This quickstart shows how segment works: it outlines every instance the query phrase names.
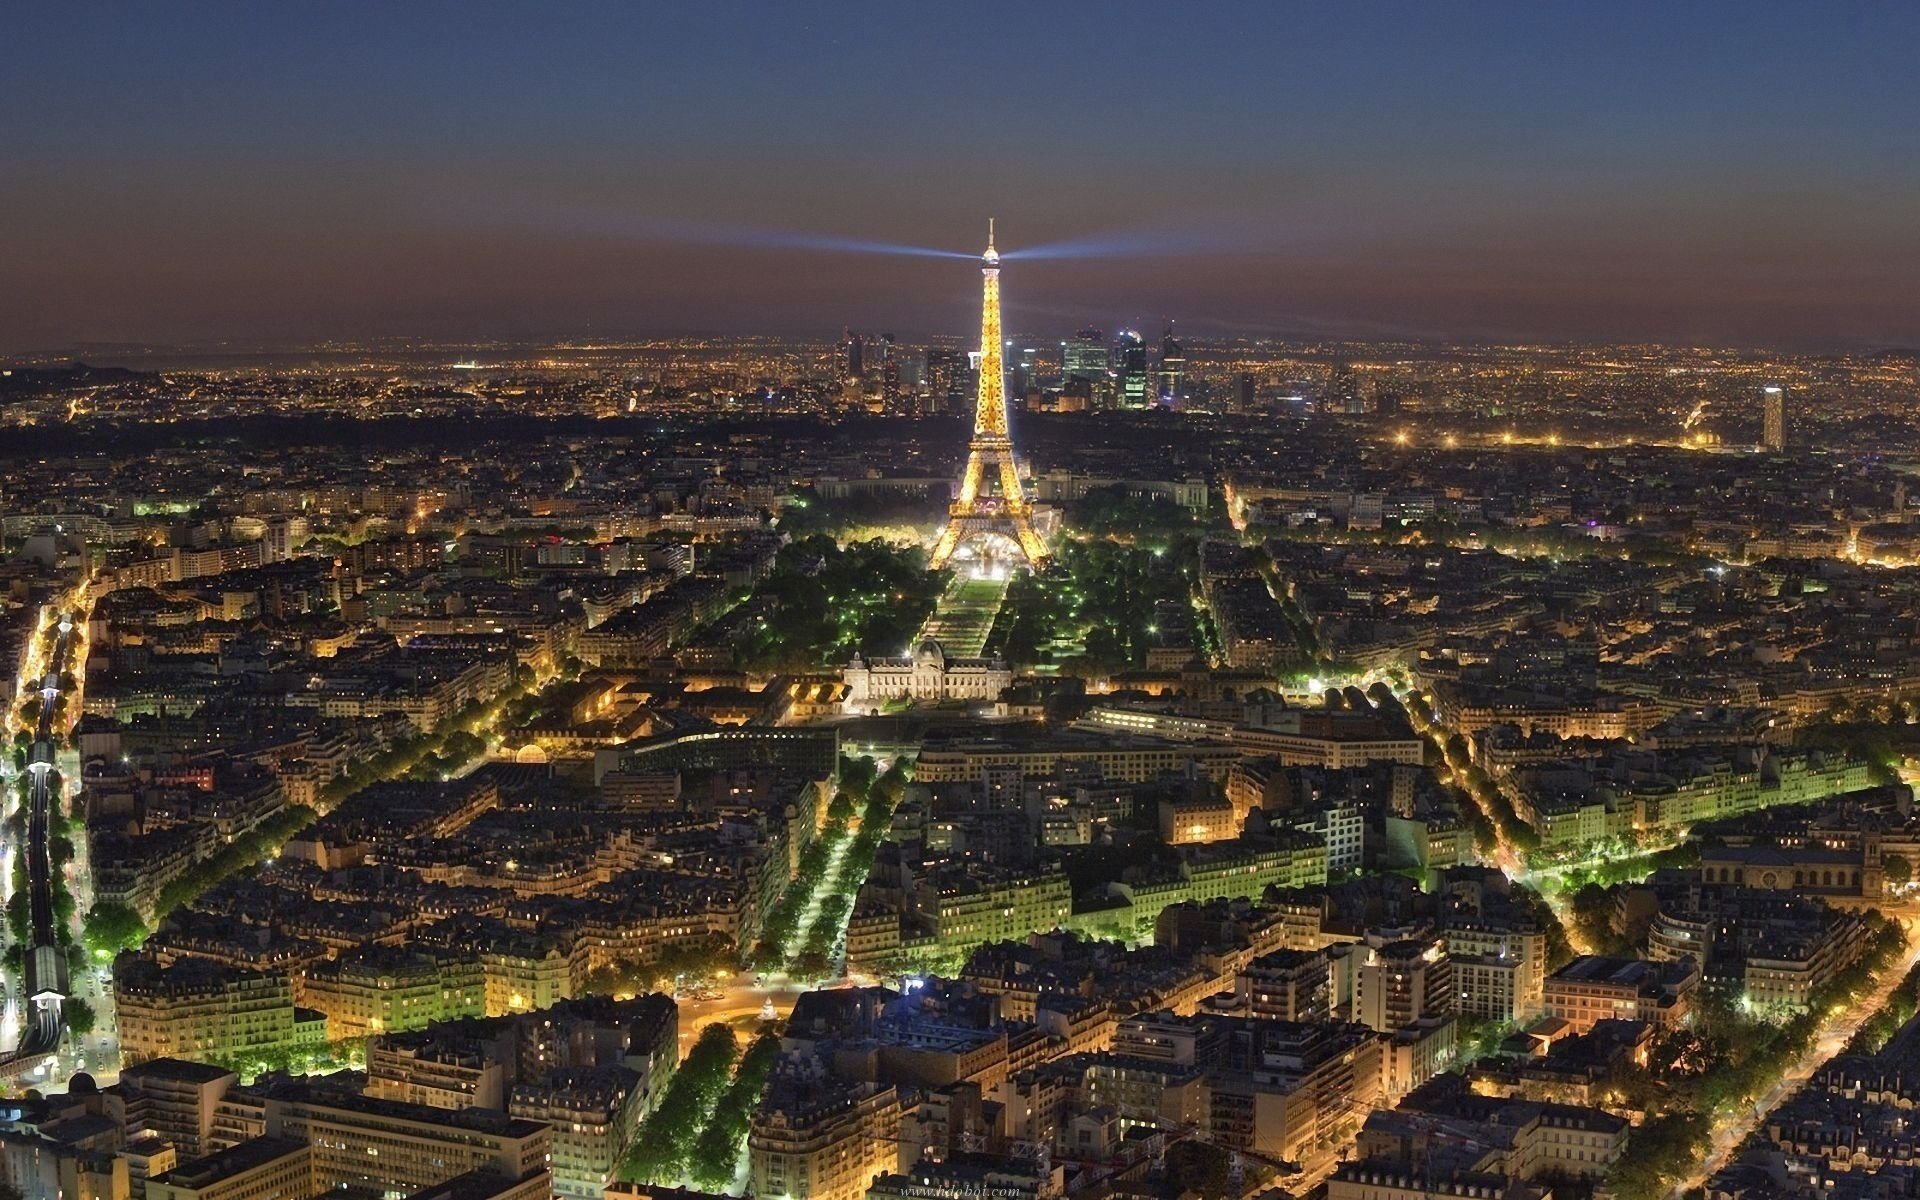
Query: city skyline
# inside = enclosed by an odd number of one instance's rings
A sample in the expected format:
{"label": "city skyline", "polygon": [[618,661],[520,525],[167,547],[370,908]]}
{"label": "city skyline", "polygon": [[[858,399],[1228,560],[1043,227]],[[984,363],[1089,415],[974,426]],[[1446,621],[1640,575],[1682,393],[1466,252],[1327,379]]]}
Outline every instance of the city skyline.
{"label": "city skyline", "polygon": [[1217,3],[1174,12],[1121,4],[1094,17],[989,6],[901,21],[886,9],[852,7],[826,17],[741,6],[691,13],[511,8],[109,10],[18,18],[21,44],[86,48],[25,59],[0,87],[11,157],[30,166],[0,205],[13,244],[12,283],[0,305],[0,352],[21,353],[95,342],[306,342],[387,336],[486,338],[712,332],[824,333],[844,323],[909,333],[969,329],[973,282],[956,260],[873,251],[888,245],[967,254],[980,213],[998,216],[1007,248],[1066,245],[1080,256],[1023,261],[1007,327],[1066,331],[1175,317],[1190,334],[1689,343],[1847,349],[1920,343],[1920,238],[1911,227],[1918,102],[1898,81],[1914,14],[1865,8],[1814,14],[1782,6],[1435,11],[1386,5],[1360,13]]}
{"label": "city skyline", "polygon": [[322,1200],[1890,1200],[1920,1196],[1920,808],[1920,91],[1908,85],[1920,11],[1852,6],[1373,4],[671,6],[420,0],[404,5],[115,5],[15,16],[0,97],[0,261],[0,904],[0,1200]]}

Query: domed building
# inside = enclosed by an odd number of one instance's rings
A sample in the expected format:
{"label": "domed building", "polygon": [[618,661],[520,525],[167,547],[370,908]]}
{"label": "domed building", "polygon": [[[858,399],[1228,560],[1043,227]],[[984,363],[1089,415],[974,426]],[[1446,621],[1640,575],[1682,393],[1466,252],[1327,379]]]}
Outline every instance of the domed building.
{"label": "domed building", "polygon": [[865,659],[857,653],[841,674],[848,691],[844,706],[849,713],[871,712],[882,704],[901,699],[933,703],[952,700],[969,701],[994,701],[1012,683],[1013,672],[1003,659],[949,657],[937,640],[923,639],[910,656]]}

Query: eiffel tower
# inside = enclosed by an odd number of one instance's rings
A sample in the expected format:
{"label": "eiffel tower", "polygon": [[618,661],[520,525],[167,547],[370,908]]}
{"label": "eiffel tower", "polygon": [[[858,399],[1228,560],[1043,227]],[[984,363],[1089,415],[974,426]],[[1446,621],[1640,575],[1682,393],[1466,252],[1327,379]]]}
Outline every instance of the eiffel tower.
{"label": "eiffel tower", "polygon": [[[1017,473],[1008,426],[1003,367],[998,256],[990,220],[989,243],[983,257],[984,292],[978,389],[974,427],[959,493],[950,508],[949,521],[935,545],[930,561],[936,569],[947,564],[961,544],[973,543],[988,551],[1012,545],[1030,566],[1041,566],[1049,557],[1048,545],[1032,524],[1032,508]],[[989,488],[993,480],[999,481],[997,494]]]}

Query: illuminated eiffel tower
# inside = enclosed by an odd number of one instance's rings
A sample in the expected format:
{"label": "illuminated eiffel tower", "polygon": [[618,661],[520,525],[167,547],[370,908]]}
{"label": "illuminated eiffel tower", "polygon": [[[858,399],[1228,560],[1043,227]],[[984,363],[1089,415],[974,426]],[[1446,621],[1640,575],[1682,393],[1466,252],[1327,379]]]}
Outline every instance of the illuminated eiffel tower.
{"label": "illuminated eiffel tower", "polygon": [[[1042,565],[1050,555],[1047,544],[1032,523],[1032,506],[1018,477],[1009,433],[1003,367],[998,256],[990,220],[989,243],[983,257],[984,292],[978,386],[974,427],[959,493],[951,506],[949,521],[932,551],[932,566],[943,567],[962,544],[973,543],[992,558],[994,551],[1014,547],[1030,566]],[[997,479],[997,494],[988,486]]]}

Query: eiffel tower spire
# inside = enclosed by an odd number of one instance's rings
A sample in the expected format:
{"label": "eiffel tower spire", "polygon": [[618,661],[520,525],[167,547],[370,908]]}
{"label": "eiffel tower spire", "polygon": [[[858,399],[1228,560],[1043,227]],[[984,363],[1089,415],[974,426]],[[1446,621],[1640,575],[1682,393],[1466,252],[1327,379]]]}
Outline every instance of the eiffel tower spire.
{"label": "eiffel tower spire", "polygon": [[[932,566],[943,567],[961,543],[978,538],[994,541],[1004,538],[1017,545],[1028,564],[1038,566],[1050,556],[1046,542],[1032,524],[1032,508],[1017,473],[1008,426],[1000,310],[999,257],[994,244],[993,222],[990,217],[988,246],[982,257],[984,285],[979,374],[973,434],[959,492],[950,509],[950,518],[932,553]],[[998,495],[987,492],[988,481],[998,479]]]}

